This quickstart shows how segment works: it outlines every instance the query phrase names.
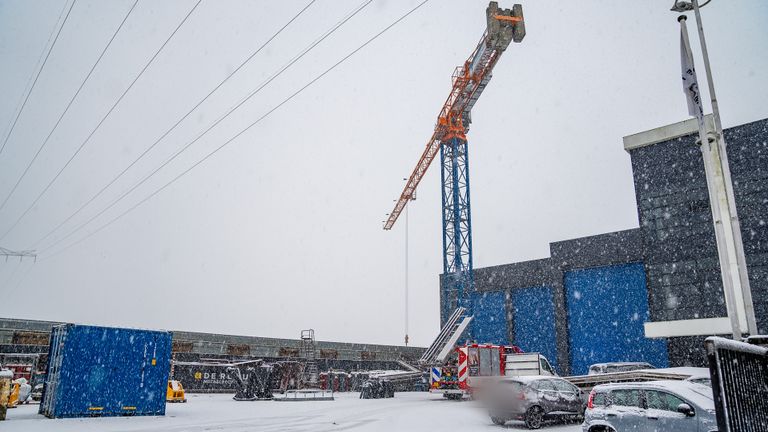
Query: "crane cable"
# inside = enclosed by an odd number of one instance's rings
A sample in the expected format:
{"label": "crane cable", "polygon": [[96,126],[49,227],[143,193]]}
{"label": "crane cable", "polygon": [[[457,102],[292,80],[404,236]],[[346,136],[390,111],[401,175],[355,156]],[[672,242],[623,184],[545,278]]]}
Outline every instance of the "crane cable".
{"label": "crane cable", "polygon": [[50,259],[81,243],[114,223],[153,197],[201,164],[220,150],[262,121],[277,110],[357,53],[427,3],[430,0],[422,0],[421,2],[355,49],[349,53],[323,72],[318,75],[268,111],[253,122],[202,158],[184,171],[140,201],[117,216],[90,233],[78,240],[66,246],[48,257]]}

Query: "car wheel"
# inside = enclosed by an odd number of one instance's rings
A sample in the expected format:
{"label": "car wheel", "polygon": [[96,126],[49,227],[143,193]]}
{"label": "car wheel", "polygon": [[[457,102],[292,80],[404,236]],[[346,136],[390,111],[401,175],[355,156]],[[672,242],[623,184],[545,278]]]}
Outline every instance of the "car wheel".
{"label": "car wheel", "polygon": [[502,426],[506,423],[507,420],[503,418],[492,416],[491,419],[494,424]]}
{"label": "car wheel", "polygon": [[525,425],[530,429],[538,429],[542,426],[544,414],[542,409],[537,406],[533,406],[527,410],[525,417]]}

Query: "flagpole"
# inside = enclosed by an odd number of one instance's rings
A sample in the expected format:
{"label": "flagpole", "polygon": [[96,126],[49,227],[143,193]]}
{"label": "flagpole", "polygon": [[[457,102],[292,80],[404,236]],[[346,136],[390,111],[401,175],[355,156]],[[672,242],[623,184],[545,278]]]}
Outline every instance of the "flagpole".
{"label": "flagpole", "polygon": [[712,75],[709,57],[705,38],[698,0],[692,0],[702,52],[715,126],[720,168],[723,176],[728,208],[730,216],[730,224],[738,276],[740,288],[743,299],[748,331],[752,336],[758,333],[749,279],[739,221],[727,153],[727,146],[724,135]]}
{"label": "flagpole", "polygon": [[714,139],[710,140],[707,131],[694,63],[686,23],[687,17],[681,14],[678,18],[681,28],[681,54],[683,86],[687,97],[689,114],[696,117],[698,126],[700,150],[702,154],[709,197],[722,280],[727,313],[729,319],[734,340],[740,340],[742,333],[742,321],[741,313],[743,302],[738,301],[735,288],[734,269],[730,264],[733,260],[729,252],[731,243],[728,235],[730,230],[726,230],[728,207],[724,202],[725,195],[722,171],[717,169],[717,145],[713,146]]}

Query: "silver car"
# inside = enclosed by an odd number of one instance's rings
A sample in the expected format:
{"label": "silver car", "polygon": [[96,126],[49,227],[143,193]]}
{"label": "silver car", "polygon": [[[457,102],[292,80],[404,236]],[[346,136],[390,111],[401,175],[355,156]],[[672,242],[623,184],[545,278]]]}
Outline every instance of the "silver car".
{"label": "silver car", "polygon": [[502,425],[511,420],[522,420],[529,429],[538,429],[546,422],[554,420],[572,420],[580,422],[583,417],[584,407],[584,401],[581,390],[562,378],[549,376],[523,376],[519,377],[506,377],[495,384],[493,388],[484,399],[488,405],[490,418],[494,424]]}
{"label": "silver car", "polygon": [[687,381],[655,381],[651,382],[612,384],[599,385],[594,388],[589,396],[583,427],[583,432],[661,432],[665,431],[688,432],[708,432],[717,430],[713,397],[711,388]]}

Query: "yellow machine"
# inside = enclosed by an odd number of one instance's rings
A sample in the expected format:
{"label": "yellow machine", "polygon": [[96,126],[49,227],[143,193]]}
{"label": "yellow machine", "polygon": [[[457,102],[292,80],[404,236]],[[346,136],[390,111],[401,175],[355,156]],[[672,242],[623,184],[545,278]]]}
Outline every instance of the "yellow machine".
{"label": "yellow machine", "polygon": [[174,403],[179,402],[185,403],[187,401],[185,397],[185,393],[182,385],[180,381],[174,380],[169,380],[168,382],[166,398],[166,402]]}
{"label": "yellow machine", "polygon": [[15,408],[18,404],[19,400],[20,384],[16,382],[11,382],[11,389],[10,394],[8,399],[7,408]]}
{"label": "yellow machine", "polygon": [[0,370],[0,421],[5,420],[9,397],[11,389],[11,380],[13,376],[12,372],[8,370]]}

